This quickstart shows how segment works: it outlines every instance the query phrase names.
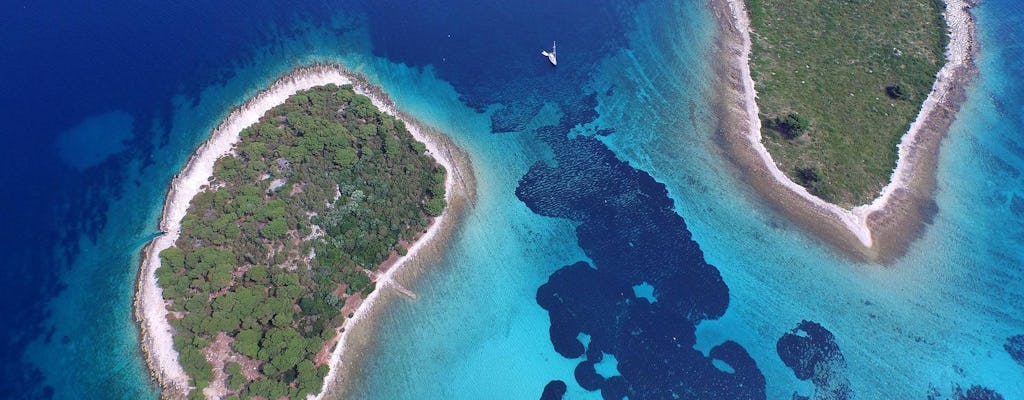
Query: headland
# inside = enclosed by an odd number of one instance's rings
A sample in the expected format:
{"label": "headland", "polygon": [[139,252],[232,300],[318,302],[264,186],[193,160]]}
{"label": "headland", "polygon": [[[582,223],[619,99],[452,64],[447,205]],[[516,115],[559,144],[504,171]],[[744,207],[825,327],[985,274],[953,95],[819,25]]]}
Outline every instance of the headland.
{"label": "headland", "polygon": [[949,34],[945,54],[945,63],[939,71],[932,87],[917,116],[897,147],[897,162],[889,181],[871,203],[850,207],[843,207],[823,200],[789,178],[780,168],[764,145],[754,80],[750,72],[751,42],[750,18],[744,0],[712,0],[710,4],[718,25],[716,98],[714,105],[720,118],[719,127],[721,143],[728,155],[740,169],[744,179],[766,198],[770,204],[804,228],[820,236],[858,259],[885,263],[900,257],[935,212],[933,196],[939,147],[966,96],[966,87],[977,74],[974,62],[978,48],[975,20],[969,10],[972,4],[965,0],[947,0],[944,15]]}

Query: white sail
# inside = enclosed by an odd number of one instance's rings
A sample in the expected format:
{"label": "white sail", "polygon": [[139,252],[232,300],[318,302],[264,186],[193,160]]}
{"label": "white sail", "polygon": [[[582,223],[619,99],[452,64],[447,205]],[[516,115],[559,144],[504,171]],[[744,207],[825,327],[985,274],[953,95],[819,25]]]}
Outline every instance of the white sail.
{"label": "white sail", "polygon": [[547,57],[551,64],[557,66],[556,49],[556,43],[557,42],[553,41],[552,51],[550,52],[546,51],[542,51],[541,53],[542,55]]}

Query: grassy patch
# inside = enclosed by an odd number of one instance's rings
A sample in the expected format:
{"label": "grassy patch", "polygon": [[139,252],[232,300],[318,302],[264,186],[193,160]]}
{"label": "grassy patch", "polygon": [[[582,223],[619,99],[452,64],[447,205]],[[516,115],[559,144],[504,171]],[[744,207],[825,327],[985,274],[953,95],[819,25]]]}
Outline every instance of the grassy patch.
{"label": "grassy patch", "polygon": [[[797,116],[806,122],[799,136],[764,127],[764,143],[784,172],[822,198],[846,206],[864,204],[874,198],[888,181],[897,158],[896,146],[918,114],[921,104],[930,91],[936,74],[943,64],[946,39],[942,0],[747,0],[753,30],[751,68],[756,87],[763,126],[780,118]],[[816,179],[808,180],[811,171]]]}

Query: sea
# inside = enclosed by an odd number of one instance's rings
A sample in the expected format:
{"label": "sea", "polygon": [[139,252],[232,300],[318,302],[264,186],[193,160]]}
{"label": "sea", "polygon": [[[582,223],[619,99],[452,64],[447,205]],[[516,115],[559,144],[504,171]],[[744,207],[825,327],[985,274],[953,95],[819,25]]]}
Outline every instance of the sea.
{"label": "sea", "polygon": [[[768,208],[723,153],[714,102],[715,22],[706,2],[661,0],[525,1],[420,0],[253,2],[36,2],[12,0],[0,5],[0,251],[0,399],[156,399],[161,391],[146,369],[132,308],[142,246],[159,234],[157,223],[169,182],[228,112],[293,67],[337,61],[382,87],[407,114],[448,134],[472,161],[478,193],[440,257],[404,283],[419,299],[391,296],[365,331],[345,394],[352,399],[854,399],[1024,398],[1024,337],[1024,297],[1024,34],[1024,5],[1016,0],[985,0],[973,10],[980,30],[979,74],[941,149],[935,204],[924,231],[899,261],[884,265],[858,263]],[[557,41],[558,67],[539,54]]]}

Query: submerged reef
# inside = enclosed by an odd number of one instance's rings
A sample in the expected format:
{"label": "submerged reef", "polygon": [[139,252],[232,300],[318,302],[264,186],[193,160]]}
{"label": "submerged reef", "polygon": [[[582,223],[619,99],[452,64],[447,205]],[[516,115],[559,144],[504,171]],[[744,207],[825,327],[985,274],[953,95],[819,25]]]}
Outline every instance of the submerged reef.
{"label": "submerged reef", "polygon": [[[814,322],[805,320],[800,322],[797,327],[782,336],[777,343],[777,351],[784,364],[791,368],[799,380],[810,380],[815,386],[815,391],[812,398],[823,400],[843,400],[852,398],[852,394],[846,374],[847,364],[843,355],[835,341],[832,333],[821,325]],[[808,399],[810,398],[794,394],[794,399]]]}
{"label": "submerged reef", "polygon": [[1016,335],[1007,339],[1006,343],[1004,344],[1004,348],[1013,360],[1023,367],[1024,367],[1024,335]]}
{"label": "submerged reef", "polygon": [[[559,268],[537,292],[537,303],[550,313],[550,337],[556,352],[569,359],[587,355],[575,368],[576,381],[586,390],[600,390],[604,398],[704,398],[765,399],[765,379],[754,361],[740,345],[730,340],[712,348],[708,357],[696,349],[695,326],[702,321],[721,317],[729,304],[729,292],[717,269],[705,261],[701,249],[692,239],[683,219],[676,213],[664,185],[619,159],[598,140],[588,137],[569,138],[558,133],[569,127],[549,127],[538,130],[542,138],[553,148],[557,167],[538,163],[523,177],[515,194],[537,214],[571,219],[580,223],[576,230],[578,242],[593,263],[581,262]],[[603,378],[593,367],[606,353],[617,358],[619,375]],[[633,285],[652,285],[654,302],[634,294]],[[592,337],[586,346],[576,338],[582,333]],[[722,370],[714,364],[727,364]]]}
{"label": "submerged reef", "polygon": [[544,390],[541,397],[541,400],[562,400],[567,389],[567,385],[563,381],[559,380],[554,380],[545,385]]}

